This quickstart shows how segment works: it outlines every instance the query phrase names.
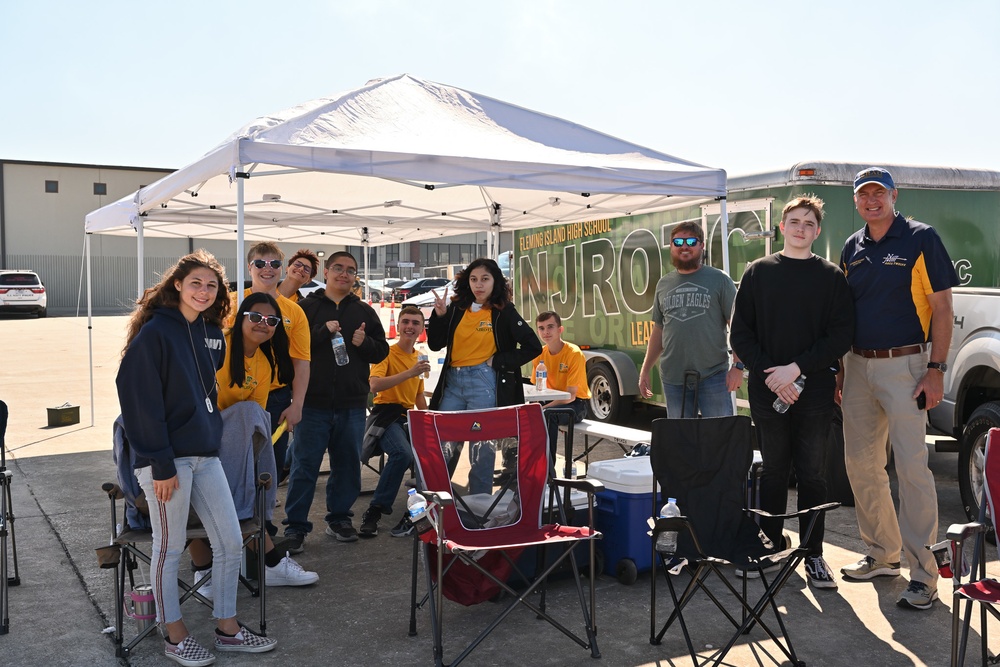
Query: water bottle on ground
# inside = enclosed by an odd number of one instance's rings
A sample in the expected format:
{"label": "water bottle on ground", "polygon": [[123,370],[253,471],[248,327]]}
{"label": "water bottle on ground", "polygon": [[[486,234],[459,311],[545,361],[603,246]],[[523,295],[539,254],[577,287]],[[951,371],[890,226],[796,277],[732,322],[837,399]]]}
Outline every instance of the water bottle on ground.
{"label": "water bottle on ground", "polygon": [[[663,531],[658,535],[656,543],[656,550],[661,553],[668,554],[672,554],[676,553],[678,535],[677,531]],[[667,503],[660,509],[660,518],[668,518],[682,516],[675,498],[668,498]]]}
{"label": "water bottle on ground", "polygon": [[414,489],[409,489],[407,497],[406,504],[410,520],[414,526],[418,535],[426,532],[432,528],[429,518],[426,499]]}
{"label": "water bottle on ground", "polygon": [[[416,348],[418,363],[423,363],[429,361],[429,356],[428,349],[425,344],[421,343],[416,344]],[[423,378],[430,378],[430,372],[428,371],[423,374]]]}
{"label": "water bottle on ground", "polygon": [[[786,412],[789,408],[791,406],[779,397],[774,402],[772,406],[775,411],[782,414]],[[806,378],[805,374],[800,374],[797,379],[793,382],[793,386],[800,395],[803,390]]]}
{"label": "water bottle on ground", "polygon": [[539,362],[536,368],[535,385],[538,392],[547,390],[547,370],[544,362]]}
{"label": "water bottle on ground", "polygon": [[339,331],[334,334],[331,340],[332,348],[335,356],[336,364],[339,366],[344,366],[348,364],[349,359],[344,338]]}

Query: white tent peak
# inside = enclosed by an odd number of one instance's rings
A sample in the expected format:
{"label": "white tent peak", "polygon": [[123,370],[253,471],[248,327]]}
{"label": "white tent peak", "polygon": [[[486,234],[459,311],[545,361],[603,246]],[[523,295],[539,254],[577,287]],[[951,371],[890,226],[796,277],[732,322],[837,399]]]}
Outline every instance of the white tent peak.
{"label": "white tent peak", "polygon": [[[362,88],[306,102],[253,120],[193,163],[87,216],[87,232],[130,234],[141,229],[145,235],[184,238],[247,238],[316,245],[357,244],[364,240],[379,245],[467,233],[617,217],[660,210],[685,198],[717,198],[725,195],[725,172],[646,148],[573,123],[463,89],[404,74],[370,81]],[[246,214],[238,220],[241,202]]]}

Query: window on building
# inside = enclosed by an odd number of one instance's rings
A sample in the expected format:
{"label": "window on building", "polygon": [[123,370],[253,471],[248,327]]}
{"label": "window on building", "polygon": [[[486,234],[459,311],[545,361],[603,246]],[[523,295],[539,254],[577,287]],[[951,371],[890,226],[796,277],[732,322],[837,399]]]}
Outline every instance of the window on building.
{"label": "window on building", "polygon": [[58,193],[59,189],[59,185],[58,181],[54,180],[45,180],[45,193]]}
{"label": "window on building", "polygon": [[107,187],[106,183],[95,182],[93,185],[93,191],[94,195],[107,195]]}

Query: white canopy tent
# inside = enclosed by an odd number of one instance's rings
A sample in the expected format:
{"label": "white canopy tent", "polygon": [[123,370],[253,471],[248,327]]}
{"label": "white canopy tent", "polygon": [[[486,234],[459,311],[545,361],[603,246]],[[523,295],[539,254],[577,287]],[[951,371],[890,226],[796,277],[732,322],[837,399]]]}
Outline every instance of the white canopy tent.
{"label": "white canopy tent", "polygon": [[[139,293],[143,292],[143,238],[236,239],[236,257],[244,257],[244,241],[269,240],[302,244],[382,245],[486,231],[489,253],[496,256],[499,231],[566,222],[576,222],[654,212],[688,199],[722,199],[725,226],[726,173],[630,143],[581,126],[461,89],[404,75],[371,81],[357,90],[309,102],[253,121],[192,164],[86,216],[88,312],[90,318],[90,234],[138,235]],[[238,264],[237,282],[243,284],[243,263]],[[723,264],[728,265],[727,244],[723,244]]]}

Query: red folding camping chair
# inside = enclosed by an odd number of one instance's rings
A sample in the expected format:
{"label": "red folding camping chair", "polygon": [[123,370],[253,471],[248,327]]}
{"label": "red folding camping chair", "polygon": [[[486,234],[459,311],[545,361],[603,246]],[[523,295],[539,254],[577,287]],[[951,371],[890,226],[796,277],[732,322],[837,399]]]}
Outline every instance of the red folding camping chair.
{"label": "red folding camping chair", "polygon": [[[511,599],[502,610],[450,664],[457,665],[521,604],[599,658],[594,617],[595,593],[595,559],[594,540],[602,535],[593,528],[593,495],[604,488],[597,480],[553,479],[545,420],[540,405],[530,404],[497,409],[445,413],[413,410],[409,411],[409,426],[416,467],[418,488],[428,501],[434,527],[415,539],[414,558],[422,548],[431,616],[435,665],[444,666],[443,631],[444,596],[468,604],[475,600],[496,599],[492,592],[506,593]],[[447,442],[483,443],[508,438],[516,441],[516,481],[511,487],[518,509],[508,524],[483,527],[482,516],[470,518],[466,509],[460,516],[461,503],[456,504],[447,458],[441,444]],[[545,585],[550,574],[569,563],[584,622],[584,637],[566,628],[546,610]],[[584,490],[588,495],[588,523],[584,526],[569,526],[556,488]],[[582,584],[573,549],[582,543],[589,545],[589,605]],[[533,574],[518,565],[516,558],[528,546],[542,549]],[[410,634],[416,634],[417,596],[417,566],[414,560]],[[531,597],[537,590],[541,594],[536,603]],[[549,505],[543,506],[545,493],[549,493]]]}
{"label": "red folding camping chair", "polygon": [[[997,515],[996,501],[1000,498],[1000,428],[991,428],[986,437],[983,467],[983,487],[978,521],[950,526],[946,534],[949,544],[936,553],[942,576],[953,578],[952,632],[951,663],[953,667],[964,665],[974,603],[980,603],[981,665],[1000,663],[1000,656],[990,656],[988,648],[987,622],[990,615],[1000,621],[1000,582],[986,576],[986,536]],[[972,563],[968,573],[969,579],[964,585],[961,578],[966,575],[965,566],[964,544],[973,537],[974,541]]]}

